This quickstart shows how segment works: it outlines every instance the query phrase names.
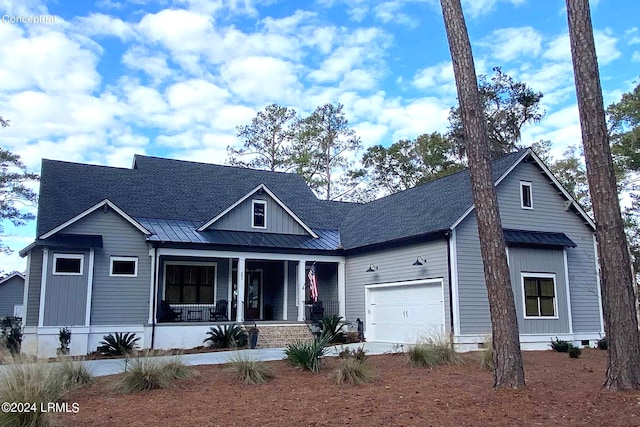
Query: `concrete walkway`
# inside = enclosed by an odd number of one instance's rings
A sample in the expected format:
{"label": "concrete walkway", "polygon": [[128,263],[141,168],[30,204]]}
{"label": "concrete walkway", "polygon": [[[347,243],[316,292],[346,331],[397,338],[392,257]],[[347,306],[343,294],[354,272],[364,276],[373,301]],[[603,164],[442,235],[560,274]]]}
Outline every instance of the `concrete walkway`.
{"label": "concrete walkway", "polygon": [[[201,365],[224,364],[237,352],[235,351],[220,351],[218,352],[213,352],[193,354],[187,354],[176,356],[187,365]],[[125,359],[103,359],[99,360],[88,360],[82,362],[90,371],[95,376],[102,376],[116,374],[123,372],[125,367]],[[327,356],[337,356],[342,349],[347,347],[351,348],[364,347],[368,355],[376,355],[385,353],[395,351],[393,344],[389,343],[373,342],[367,342],[365,343],[359,343],[340,345],[328,347]],[[285,358],[284,348],[265,348],[261,349],[246,349],[237,351],[239,353],[248,355],[257,360],[266,361],[281,360]],[[163,360],[167,360],[175,356],[157,356],[152,359]]]}

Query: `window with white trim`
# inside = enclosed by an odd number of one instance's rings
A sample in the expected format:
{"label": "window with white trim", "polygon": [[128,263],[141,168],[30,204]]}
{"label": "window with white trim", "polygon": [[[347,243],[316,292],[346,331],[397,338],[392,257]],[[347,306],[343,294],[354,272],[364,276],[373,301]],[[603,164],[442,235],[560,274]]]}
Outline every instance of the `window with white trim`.
{"label": "window with white trim", "polygon": [[266,228],[266,214],[267,202],[263,200],[252,200],[252,227],[255,228],[262,228],[262,229]]}
{"label": "window with white trim", "polygon": [[137,277],[138,261],[138,257],[121,257],[112,256],[110,259],[110,276]]}
{"label": "window with white trim", "polygon": [[555,275],[552,274],[533,273],[522,275],[524,299],[524,304],[525,318],[534,318],[557,317],[556,300],[556,294]]}
{"label": "window with white trim", "polygon": [[52,274],[57,275],[83,275],[83,267],[84,255],[80,254],[53,254],[53,262],[54,266]]}
{"label": "window with white trim", "polygon": [[532,183],[530,182],[524,181],[520,181],[521,209],[533,209],[533,204]]}

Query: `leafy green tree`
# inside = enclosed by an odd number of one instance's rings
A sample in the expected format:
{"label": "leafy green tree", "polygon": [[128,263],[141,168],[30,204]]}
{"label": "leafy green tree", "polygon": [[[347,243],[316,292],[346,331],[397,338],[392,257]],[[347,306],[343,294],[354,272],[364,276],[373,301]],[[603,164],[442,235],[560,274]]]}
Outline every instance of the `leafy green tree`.
{"label": "leafy green tree", "polygon": [[295,110],[274,104],[266,106],[264,110],[259,112],[249,125],[240,126],[236,128],[238,138],[242,141],[242,146],[238,148],[227,146],[228,163],[235,166],[262,169],[267,169],[273,171],[287,171],[293,169],[292,154],[292,146],[295,139],[295,129],[298,119]]}
{"label": "leafy green tree", "polygon": [[444,176],[462,169],[463,165],[455,158],[454,148],[449,139],[440,133],[435,132],[430,134],[424,134],[413,140],[400,140],[387,148],[381,145],[369,147],[363,156],[362,160],[363,166],[367,168],[370,184],[379,193],[389,194],[404,190],[425,182]]}
{"label": "leafy green tree", "polygon": [[364,171],[352,169],[354,163],[351,159],[362,146],[360,139],[349,125],[344,113],[342,104],[326,104],[317,108],[310,116],[301,120],[298,127],[297,140],[294,146],[292,159],[298,172],[305,178],[311,187],[323,198],[327,200],[332,200],[344,198],[353,191],[364,175]]}
{"label": "leafy green tree", "polygon": [[[35,216],[31,213],[21,211],[21,207],[28,205],[34,205],[37,201],[37,196],[35,192],[28,187],[27,185],[39,179],[38,175],[27,171],[19,156],[5,149],[0,148],[0,221],[10,220],[15,226],[25,225],[27,221],[35,219]],[[0,242],[0,251],[8,254],[12,252],[10,248]],[[1,118],[3,128],[8,126],[9,121]],[[0,222],[0,235],[5,230]]]}
{"label": "leafy green tree", "polygon": [[[524,83],[516,81],[511,77],[503,73],[500,67],[495,67],[493,76],[489,79],[484,75],[479,76],[478,84],[482,105],[487,121],[487,128],[491,154],[493,158],[512,152],[520,148],[518,144],[521,138],[521,130],[525,124],[539,122],[545,113],[540,110],[540,104],[543,94],[533,90]],[[452,107],[449,117],[449,135],[453,140],[458,154],[461,158],[466,156],[464,141],[464,131],[459,107]]]}
{"label": "leafy green tree", "polygon": [[612,154],[617,164],[622,165],[625,169],[637,172],[640,171],[640,84],[638,84],[633,91],[623,94],[620,101],[609,106],[607,110],[609,120],[610,132],[610,136],[612,144]]}

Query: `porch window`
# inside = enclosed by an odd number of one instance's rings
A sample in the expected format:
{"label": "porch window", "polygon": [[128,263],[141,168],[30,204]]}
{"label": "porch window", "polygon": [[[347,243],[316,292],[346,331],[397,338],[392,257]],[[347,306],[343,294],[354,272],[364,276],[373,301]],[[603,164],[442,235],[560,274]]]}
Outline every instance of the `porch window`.
{"label": "porch window", "polygon": [[215,269],[215,265],[196,265],[166,264],[166,282],[165,299],[174,304],[186,303],[203,304],[214,304]]}
{"label": "porch window", "polygon": [[262,200],[252,200],[252,208],[253,213],[252,220],[252,228],[266,228],[266,201]]}
{"label": "porch window", "polygon": [[556,309],[555,274],[539,274],[532,275],[523,275],[523,279],[525,306],[525,317],[530,318],[557,317]]}

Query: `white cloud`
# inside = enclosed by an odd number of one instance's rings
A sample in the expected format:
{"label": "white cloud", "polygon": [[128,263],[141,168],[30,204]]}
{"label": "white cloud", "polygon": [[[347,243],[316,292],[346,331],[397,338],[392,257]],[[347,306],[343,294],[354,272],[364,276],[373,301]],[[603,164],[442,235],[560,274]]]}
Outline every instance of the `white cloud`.
{"label": "white cloud", "polygon": [[462,0],[464,15],[474,18],[481,16],[490,14],[494,10],[496,6],[499,2],[508,3],[515,6],[518,6],[526,2],[526,0]]}
{"label": "white cloud", "polygon": [[90,36],[114,36],[124,41],[130,39],[135,34],[131,24],[123,21],[121,19],[100,13],[93,13],[86,17],[81,17],[77,19],[76,23],[79,27],[79,31],[84,34]]}
{"label": "white cloud", "polygon": [[[602,31],[594,30],[594,36],[596,47],[596,52],[598,59],[599,65],[605,65],[620,57],[622,53],[616,48],[617,39],[614,37]],[[571,61],[571,53],[568,32],[557,37],[548,43],[548,47],[543,56],[544,58],[556,61]]]}
{"label": "white cloud", "polygon": [[148,51],[139,46],[134,46],[126,51],[122,57],[122,62],[130,68],[134,70],[140,70],[145,72],[152,80],[155,85],[163,81],[173,74],[175,72],[168,66],[167,59],[167,55],[158,51]]}
{"label": "white cloud", "polygon": [[507,62],[522,57],[529,59],[533,56],[537,56],[541,53],[542,36],[538,31],[531,27],[523,27],[515,28],[504,28],[495,30],[488,36],[483,39],[480,45],[490,49],[494,58],[500,61]]}

